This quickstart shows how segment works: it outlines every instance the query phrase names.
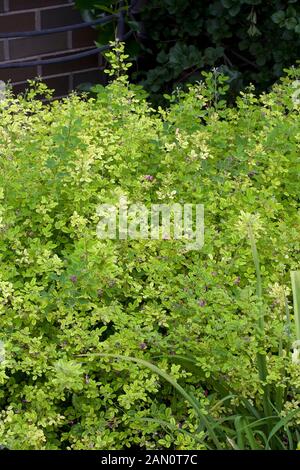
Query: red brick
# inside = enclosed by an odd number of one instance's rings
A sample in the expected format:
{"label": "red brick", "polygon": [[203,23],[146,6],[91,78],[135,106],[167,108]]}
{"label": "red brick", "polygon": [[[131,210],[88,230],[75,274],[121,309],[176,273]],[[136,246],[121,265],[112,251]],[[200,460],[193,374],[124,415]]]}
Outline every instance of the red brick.
{"label": "red brick", "polygon": [[[69,77],[67,76],[59,76],[43,80],[43,82],[47,84],[47,85],[50,89],[54,89],[55,91],[54,95],[57,96],[64,96],[68,94],[70,90],[69,89]],[[28,86],[29,85],[25,82],[17,84],[13,84],[13,89],[16,94],[24,92]]]}
{"label": "red brick", "polygon": [[13,90],[15,94],[19,94],[24,92],[27,86],[27,84],[28,83],[24,82],[22,83],[21,83],[17,85],[13,84]]}
{"label": "red brick", "polygon": [[4,41],[1,41],[0,39],[0,62],[4,61],[5,60],[4,47]]}
{"label": "red brick", "polygon": [[[52,64],[46,65],[42,67],[42,75],[44,76],[53,75],[59,73],[66,73],[98,67],[98,63],[99,59],[97,54],[80,59],[58,64]],[[63,54],[68,57],[70,54],[75,54],[73,53]],[[47,59],[49,58],[51,57],[47,57]]]}
{"label": "red brick", "polygon": [[95,84],[100,83],[104,83],[105,79],[104,80],[103,72],[98,69],[90,71],[82,71],[73,75],[73,82],[74,88],[78,87],[80,84],[87,83]]}
{"label": "red brick", "polygon": [[69,88],[69,77],[68,75],[66,76],[59,76],[43,80],[44,83],[46,83],[48,87],[55,90],[55,96],[62,96],[66,95],[71,91]]}
{"label": "red brick", "polygon": [[78,23],[82,23],[83,19],[81,15],[77,9],[76,11],[73,5],[69,5],[65,7],[54,8],[41,11],[41,25],[42,29],[53,28],[62,26],[66,26]]}
{"label": "red brick", "polygon": [[34,12],[26,12],[22,13],[16,13],[0,15],[0,29],[1,33],[25,31],[30,31],[35,29],[35,16]]}
{"label": "red brick", "polygon": [[13,59],[25,58],[40,55],[62,51],[68,49],[68,33],[58,33],[56,34],[46,35],[44,36],[32,38],[14,39],[9,41],[10,58]]}
{"label": "red brick", "polygon": [[26,81],[26,80],[35,78],[38,76],[38,72],[36,67],[29,67],[25,68],[20,68],[14,69],[12,68],[0,69],[0,80],[6,81],[17,82]]}
{"label": "red brick", "polygon": [[72,44],[73,48],[87,47],[90,46],[94,45],[97,38],[97,31],[89,27],[85,27],[87,28],[72,31]]}
{"label": "red brick", "polygon": [[14,10],[22,10],[39,8],[48,7],[54,5],[61,5],[68,4],[68,0],[9,0],[9,6],[11,11]]}

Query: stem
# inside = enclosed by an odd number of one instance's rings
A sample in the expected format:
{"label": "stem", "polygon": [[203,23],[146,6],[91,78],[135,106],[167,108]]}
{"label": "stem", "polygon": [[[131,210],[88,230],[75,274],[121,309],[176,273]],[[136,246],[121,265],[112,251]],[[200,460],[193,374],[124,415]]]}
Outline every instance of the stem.
{"label": "stem", "polygon": [[252,230],[252,226],[248,225],[248,232],[251,245],[252,255],[256,271],[256,294],[260,301],[260,312],[258,324],[259,324],[259,329],[262,334],[264,334],[264,317],[263,300],[262,281],[260,267],[259,259],[255,238]]}
{"label": "stem", "polygon": [[291,323],[289,307],[287,298],[285,293],[284,292],[285,305],[286,323],[286,333],[288,337],[288,345],[287,349],[289,353],[290,350],[291,344]]}
{"label": "stem", "polygon": [[291,274],[292,288],[293,292],[294,314],[294,318],[296,329],[296,340],[300,341],[300,271],[292,271]]}
{"label": "stem", "polygon": [[[256,291],[259,302],[259,310],[258,327],[260,339],[259,346],[261,345],[264,336],[265,330],[263,299],[262,279],[261,276],[260,265],[258,253],[255,238],[253,232],[252,227],[249,223],[248,229],[248,233],[250,241],[252,253],[253,261],[255,266],[256,272]],[[265,384],[268,374],[266,356],[265,352],[262,353],[258,352],[257,355],[257,367],[260,381],[262,382],[264,394],[263,395],[263,405],[265,416],[271,416],[272,413],[270,401],[270,393],[269,386]]]}

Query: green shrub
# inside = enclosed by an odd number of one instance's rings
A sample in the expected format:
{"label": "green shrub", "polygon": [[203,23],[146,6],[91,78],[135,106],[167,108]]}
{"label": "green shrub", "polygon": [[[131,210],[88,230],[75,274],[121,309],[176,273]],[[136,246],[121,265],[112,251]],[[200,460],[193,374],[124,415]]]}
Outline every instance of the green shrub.
{"label": "green shrub", "polygon": [[[287,430],[280,443],[285,447],[296,447],[295,436],[299,415],[295,414],[300,402],[300,368],[292,361],[289,346],[295,335],[293,323],[287,321],[286,303],[292,301],[289,272],[299,270],[300,231],[299,196],[299,147],[300,143],[299,106],[293,102],[293,81],[300,72],[295,70],[269,93],[257,98],[252,89],[240,95],[235,108],[226,108],[221,96],[226,90],[223,77],[207,74],[206,81],[172,97],[169,109],[154,111],[149,107],[140,88],[128,85],[124,79],[96,89],[96,98],[84,98],[74,95],[61,101],[42,102],[36,97],[50,94],[42,84],[33,85],[25,97],[8,95],[0,104],[1,203],[0,248],[1,414],[0,445],[13,449],[120,449],[128,447],[152,449],[208,449],[216,446],[204,429],[198,429],[198,416],[191,403],[182,400],[171,384],[137,362],[126,362],[93,354],[113,354],[151,361],[185,388],[196,400],[205,415],[220,423],[231,416],[246,400],[262,415],[265,386],[284,396],[275,412],[289,420],[290,439]],[[96,235],[98,203],[117,203],[121,194],[131,202],[156,203],[199,203],[205,205],[205,244],[201,251],[184,251],[184,240],[99,240]],[[264,300],[264,337],[256,326],[262,307],[256,291],[256,277],[247,230],[249,218],[253,221],[253,230],[259,251]],[[256,354],[265,354],[268,368],[267,383],[261,382],[256,369]],[[232,441],[224,438],[220,447],[232,448]],[[256,435],[257,445],[262,447],[261,436]]]}

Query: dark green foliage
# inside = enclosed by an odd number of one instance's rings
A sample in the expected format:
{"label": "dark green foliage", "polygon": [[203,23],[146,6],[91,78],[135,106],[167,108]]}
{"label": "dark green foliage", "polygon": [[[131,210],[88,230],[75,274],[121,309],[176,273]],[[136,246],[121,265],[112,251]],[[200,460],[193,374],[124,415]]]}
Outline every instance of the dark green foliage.
{"label": "dark green foliage", "polygon": [[[130,2],[92,1],[78,0],[77,5],[82,8],[94,8],[94,14],[105,11],[118,11],[122,2],[127,13],[127,26],[135,32],[135,37],[128,40],[128,51],[132,58],[137,58],[137,67],[134,76],[137,81],[143,84],[151,94],[163,94],[184,83],[199,80],[202,70],[218,66],[230,77],[232,89],[236,91],[250,82],[258,84],[260,90],[265,89],[281,75],[284,67],[294,64],[300,56],[300,3],[296,0],[215,0],[211,1],[171,0],[151,0],[140,2],[140,7],[135,9],[135,16],[129,12]],[[107,25],[99,31],[99,41],[102,45],[105,41],[114,39],[115,30],[111,25]]]}

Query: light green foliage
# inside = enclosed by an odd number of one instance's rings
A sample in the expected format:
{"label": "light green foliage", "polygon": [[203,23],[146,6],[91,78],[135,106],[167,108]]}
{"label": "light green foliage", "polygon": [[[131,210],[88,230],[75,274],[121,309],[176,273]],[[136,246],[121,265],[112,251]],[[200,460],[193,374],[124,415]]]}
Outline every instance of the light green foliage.
{"label": "light green foliage", "polygon": [[117,81],[122,82],[126,84],[128,79],[128,75],[126,75],[127,70],[131,67],[132,64],[126,62],[130,56],[124,53],[124,44],[117,41],[113,42],[110,42],[110,46],[114,49],[111,51],[106,53],[105,56],[110,65],[110,69],[105,70],[106,73]]}
{"label": "light green foliage", "polygon": [[[228,418],[245,401],[262,413],[265,384],[260,383],[256,367],[257,353],[266,354],[268,386],[276,392],[283,390],[281,416],[289,419],[289,427],[296,427],[300,416],[289,417],[300,404],[300,368],[291,359],[288,346],[295,335],[294,321],[289,332],[285,302],[291,304],[289,272],[299,270],[300,230],[299,198],[300,146],[299,107],[292,102],[294,71],[269,93],[257,98],[251,88],[238,98],[236,107],[227,108],[221,99],[226,87],[222,77],[208,74],[207,83],[193,86],[187,94],[179,92],[171,97],[169,109],[153,111],[145,101],[143,91],[120,80],[96,89],[96,99],[75,96],[45,104],[34,97],[48,92],[43,85],[33,85],[26,98],[9,96],[0,103],[0,257],[0,330],[1,334],[0,393],[1,409],[0,444],[13,449],[121,449],[127,447],[189,449],[207,449],[216,445],[203,430],[198,430],[198,417],[194,408],[152,370],[132,361],[128,363],[101,356],[94,360],[83,360],[82,355],[112,354],[148,360],[183,386],[196,400],[202,411],[214,419]],[[182,240],[99,240],[96,235],[98,203],[117,203],[122,193],[131,202],[153,203],[172,202],[205,204],[205,244],[201,251],[185,251]],[[254,221],[253,229],[259,254],[264,301],[264,336],[257,327],[262,307],[256,291],[256,277],[247,230],[249,217]],[[240,445],[243,438],[243,421],[227,424],[238,431]],[[238,444],[233,437],[221,441],[221,447],[230,449]],[[255,444],[263,445],[258,433]],[[232,399],[220,401],[230,393]]]}

